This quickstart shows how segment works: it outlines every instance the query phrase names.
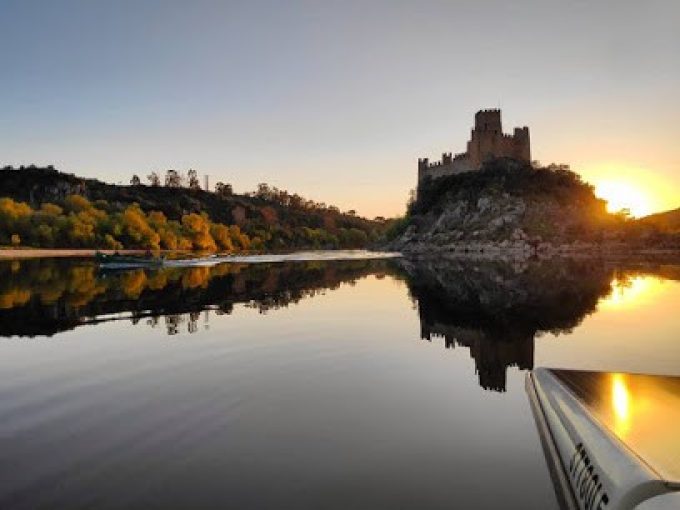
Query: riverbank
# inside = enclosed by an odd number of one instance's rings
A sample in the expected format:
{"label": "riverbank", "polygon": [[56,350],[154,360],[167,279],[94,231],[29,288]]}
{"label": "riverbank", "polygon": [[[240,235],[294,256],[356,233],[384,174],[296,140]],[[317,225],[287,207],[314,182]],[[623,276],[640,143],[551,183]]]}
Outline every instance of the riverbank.
{"label": "riverbank", "polygon": [[111,254],[115,252],[122,254],[143,254],[146,250],[137,250],[133,249],[125,250],[107,250],[85,249],[52,249],[30,248],[0,248],[0,259],[34,258],[77,257],[94,257],[96,252]]}
{"label": "riverbank", "polygon": [[[308,250],[301,249],[294,251],[264,252],[210,252],[167,250],[153,251],[154,255],[163,255],[168,265],[184,261],[189,262],[204,261],[208,259],[215,264],[227,261],[232,262],[267,263],[291,261],[319,261],[394,258],[399,257],[400,253],[363,250]],[[147,250],[130,249],[126,250],[70,249],[10,248],[6,247],[0,247],[0,260],[46,258],[58,258],[79,257],[84,258],[93,257],[98,252],[108,254],[115,253],[129,255],[141,255],[146,254]]]}
{"label": "riverbank", "polygon": [[515,260],[563,258],[602,258],[609,259],[654,256],[664,256],[680,261],[680,250],[675,248],[634,246],[624,243],[617,242],[603,243],[590,243],[579,241],[557,244],[548,243],[532,244],[523,240],[503,241],[498,242],[488,241],[464,241],[440,243],[436,238],[426,237],[424,239],[396,246],[388,246],[389,249],[398,250],[406,257],[481,259],[500,260],[504,259]]}

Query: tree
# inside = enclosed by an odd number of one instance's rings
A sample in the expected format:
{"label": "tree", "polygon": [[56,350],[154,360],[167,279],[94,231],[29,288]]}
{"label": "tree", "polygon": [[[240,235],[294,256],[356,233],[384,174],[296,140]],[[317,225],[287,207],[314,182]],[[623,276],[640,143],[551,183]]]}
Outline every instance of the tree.
{"label": "tree", "polygon": [[187,236],[192,241],[194,249],[212,251],[216,249],[216,244],[210,233],[210,223],[207,217],[192,212],[191,214],[183,215],[181,221],[183,229]]}
{"label": "tree", "polygon": [[271,191],[270,186],[266,183],[260,183],[257,185],[257,189],[255,193],[255,196],[262,199],[267,200],[269,199],[271,195]]}
{"label": "tree", "polygon": [[63,209],[57,205],[47,202],[46,202],[41,205],[41,211],[47,215],[56,217],[61,215],[63,213]]}
{"label": "tree", "polygon": [[631,220],[632,218],[631,212],[629,208],[621,208],[621,209],[613,213],[614,217],[623,222],[625,222]]}
{"label": "tree", "polygon": [[266,224],[271,225],[275,224],[278,220],[278,216],[275,209],[270,206],[265,206],[260,209],[261,214]]}
{"label": "tree", "polygon": [[161,181],[160,177],[158,173],[154,171],[152,171],[148,176],[147,174],[147,178],[151,186],[153,186],[157,187],[161,185]]}
{"label": "tree", "polygon": [[72,194],[67,196],[64,201],[64,205],[69,212],[74,212],[76,213],[89,210],[92,206],[88,199],[81,195]]}
{"label": "tree", "polygon": [[137,204],[132,204],[125,209],[122,214],[121,220],[124,231],[128,241],[127,245],[142,248],[159,249],[160,237],[151,227],[148,223],[144,213]]}
{"label": "tree", "polygon": [[189,169],[188,172],[188,185],[190,189],[200,189],[200,184],[198,176],[197,171],[193,169]]}
{"label": "tree", "polygon": [[38,225],[35,229],[34,236],[39,242],[39,246],[44,247],[51,247],[54,242],[54,233],[52,229],[49,225],[43,223]]}
{"label": "tree", "polygon": [[0,198],[0,238],[2,243],[7,241],[7,234],[12,231],[24,233],[28,226],[31,216],[33,212],[31,208],[28,204],[21,202],[16,202],[10,198]]}
{"label": "tree", "polygon": [[292,195],[289,198],[290,207],[295,209],[299,209],[303,208],[304,200],[301,196],[296,193]]}
{"label": "tree", "polygon": [[327,231],[332,232],[336,231],[337,227],[336,222],[336,218],[331,214],[326,213],[322,215],[323,221],[323,226]]}
{"label": "tree", "polygon": [[227,226],[217,223],[219,224],[212,224],[210,228],[210,233],[213,238],[219,247],[220,248],[227,251],[233,251],[234,249],[233,243],[231,237],[229,228]]}
{"label": "tree", "polygon": [[130,184],[133,186],[137,186],[141,185],[141,181],[138,175],[134,174],[131,179]]}
{"label": "tree", "polygon": [[412,214],[415,208],[418,203],[418,197],[417,193],[415,189],[410,189],[409,192],[409,197],[406,204],[406,211],[407,216]]}
{"label": "tree", "polygon": [[147,216],[149,224],[153,227],[157,229],[166,225],[167,223],[167,218],[163,212],[157,211],[150,211]]}
{"label": "tree", "polygon": [[215,186],[215,193],[221,197],[225,197],[233,195],[233,189],[231,184],[226,184],[222,182],[217,182]]}
{"label": "tree", "polygon": [[360,248],[365,247],[368,242],[368,237],[365,231],[355,228],[351,228],[347,229],[341,228],[338,235],[341,244],[343,247],[354,248]]}
{"label": "tree", "polygon": [[181,174],[177,171],[173,169],[167,169],[165,177],[165,186],[167,187],[178,188],[182,186],[182,178]]}
{"label": "tree", "polygon": [[247,250],[250,245],[250,240],[248,236],[240,230],[240,228],[236,225],[229,226],[230,236],[235,247],[239,247],[243,250]]}
{"label": "tree", "polygon": [[67,238],[72,246],[81,247],[89,247],[95,242],[95,228],[93,223],[89,221],[86,213],[81,216],[82,212],[77,214],[72,212],[67,216],[67,225],[65,231]]}
{"label": "tree", "polygon": [[246,222],[246,209],[238,204],[237,206],[232,209],[231,213],[234,224],[241,225]]}

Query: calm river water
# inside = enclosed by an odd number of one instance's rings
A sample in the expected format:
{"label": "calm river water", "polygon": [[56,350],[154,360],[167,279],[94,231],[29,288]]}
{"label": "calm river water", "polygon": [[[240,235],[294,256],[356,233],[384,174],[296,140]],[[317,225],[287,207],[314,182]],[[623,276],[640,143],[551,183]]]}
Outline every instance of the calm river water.
{"label": "calm river water", "polygon": [[354,255],[354,260],[266,261],[102,273],[88,260],[0,261],[0,509],[78,508],[277,508],[320,509],[557,508],[557,504],[524,387],[525,372],[537,366],[680,375],[680,265],[655,261],[615,262],[596,260],[519,264],[452,261],[410,262],[399,259],[365,260]]}

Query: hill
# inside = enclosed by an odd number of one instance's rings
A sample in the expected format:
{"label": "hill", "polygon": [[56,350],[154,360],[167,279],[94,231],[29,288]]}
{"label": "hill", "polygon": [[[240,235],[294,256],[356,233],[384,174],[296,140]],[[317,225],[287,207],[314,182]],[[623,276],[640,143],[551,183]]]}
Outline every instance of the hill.
{"label": "hill", "polygon": [[581,253],[619,246],[638,249],[652,247],[679,248],[680,237],[665,234],[652,225],[607,212],[605,201],[596,197],[592,186],[582,181],[579,175],[563,165],[539,167],[509,158],[498,158],[485,163],[480,170],[423,181],[400,230],[392,229],[393,240],[389,248],[410,252],[428,252],[437,251],[465,253],[481,253],[488,255],[570,252]]}
{"label": "hill", "polygon": [[675,233],[680,232],[680,208],[671,210],[646,216],[638,220],[643,224],[653,226],[664,232]]}
{"label": "hill", "polygon": [[[123,225],[120,233],[105,223],[125,219],[121,217],[133,206],[145,216],[156,211],[155,219],[172,225],[175,237],[185,235],[196,238],[196,229],[209,231],[213,225],[221,225],[255,240],[258,249],[363,247],[379,237],[384,223],[359,217],[352,213],[342,213],[335,207],[310,201],[296,194],[261,184],[255,192],[247,194],[233,194],[230,186],[221,185],[216,192],[202,190],[196,185],[185,187],[177,180],[166,186],[137,184],[125,186],[110,184],[61,172],[51,167],[42,168],[31,166],[17,169],[10,167],[0,169],[0,214],[0,243],[7,244],[18,238],[23,245],[64,247],[123,247],[178,248],[177,244],[148,236],[141,240],[125,230],[129,225]],[[37,229],[57,226],[56,220],[47,225],[45,212],[45,204],[55,204],[59,210],[47,208],[53,216],[62,215],[72,223],[82,220],[92,227],[92,236],[54,235],[41,237]],[[211,242],[203,246],[195,242],[191,247],[212,249]],[[73,197],[82,197],[88,203],[74,203]],[[106,235],[110,236],[117,243],[104,242]],[[196,216],[203,217],[205,225],[199,225]],[[74,225],[61,225],[66,231]],[[154,222],[146,217],[147,223]],[[104,212],[108,219],[101,217]]]}

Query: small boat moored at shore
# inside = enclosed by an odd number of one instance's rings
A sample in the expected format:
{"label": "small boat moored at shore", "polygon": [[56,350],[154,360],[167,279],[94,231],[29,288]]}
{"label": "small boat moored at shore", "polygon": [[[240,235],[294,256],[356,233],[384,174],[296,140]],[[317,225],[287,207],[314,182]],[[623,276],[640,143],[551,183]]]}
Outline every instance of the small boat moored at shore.
{"label": "small boat moored at shore", "polygon": [[95,252],[95,261],[104,269],[120,269],[142,267],[161,267],[165,262],[164,257],[156,257],[149,253],[144,256],[123,255],[118,253],[108,254],[100,252]]}
{"label": "small boat moored at shore", "polygon": [[566,509],[597,510],[657,510],[680,509],[680,377],[619,373],[560,370],[538,368],[526,376],[526,388],[560,505]]}

